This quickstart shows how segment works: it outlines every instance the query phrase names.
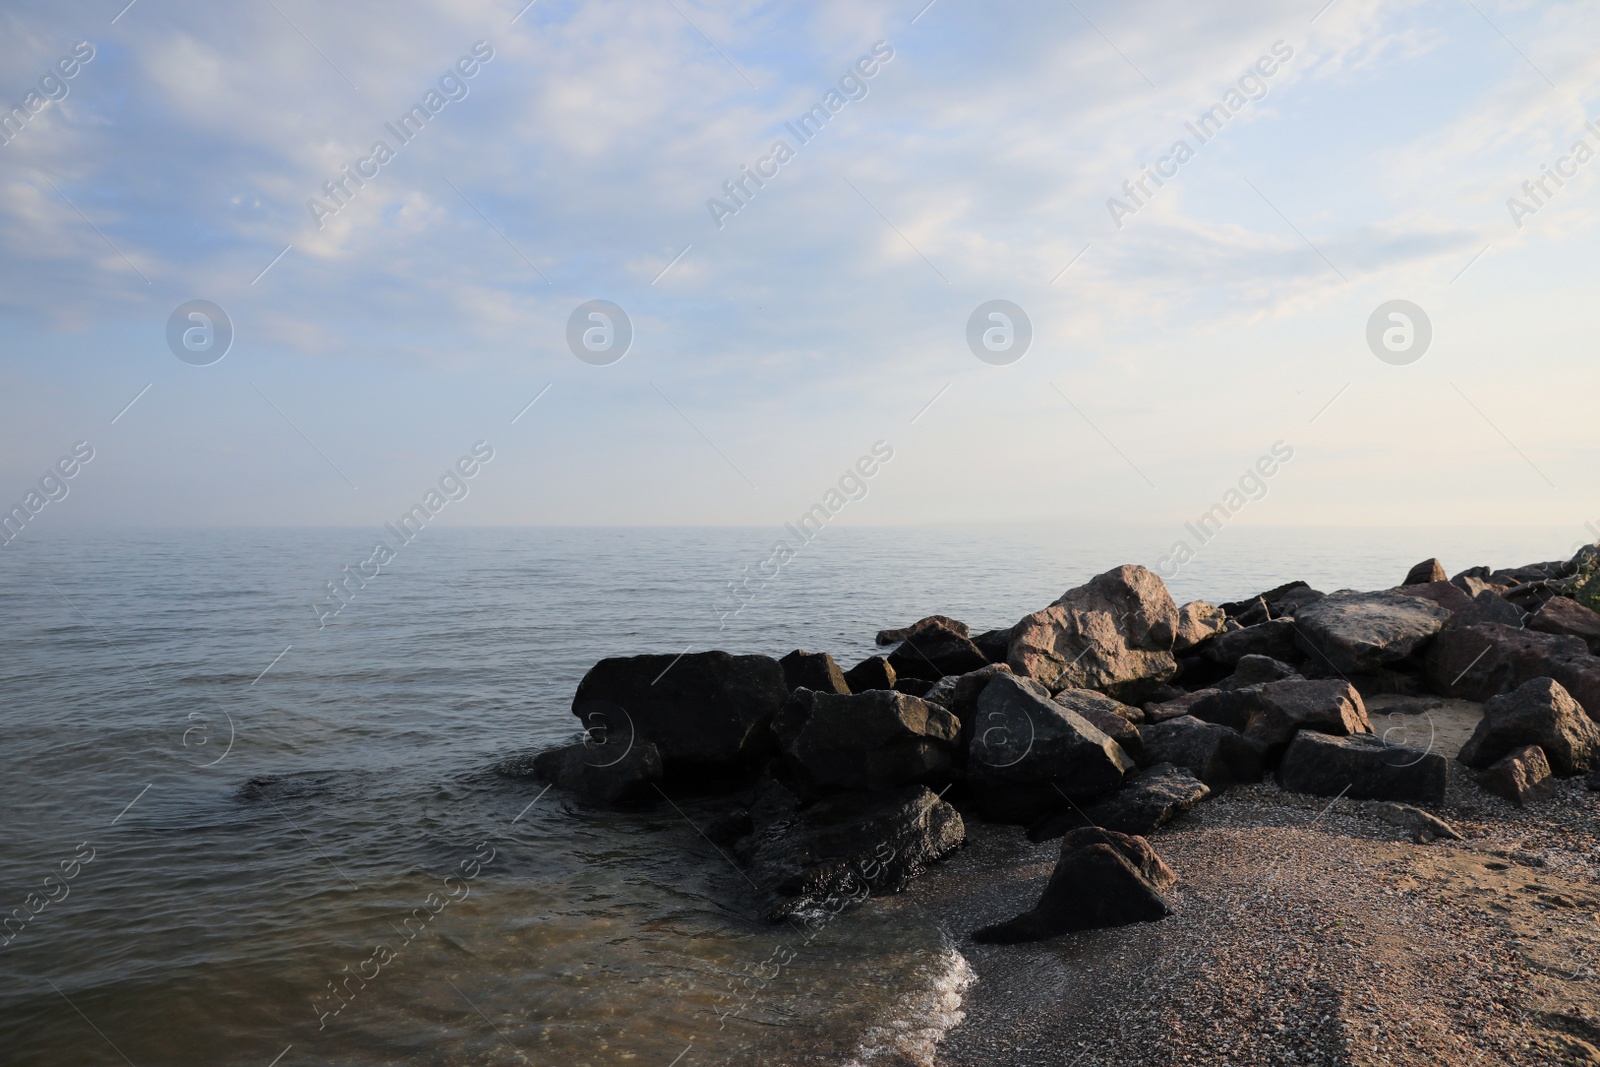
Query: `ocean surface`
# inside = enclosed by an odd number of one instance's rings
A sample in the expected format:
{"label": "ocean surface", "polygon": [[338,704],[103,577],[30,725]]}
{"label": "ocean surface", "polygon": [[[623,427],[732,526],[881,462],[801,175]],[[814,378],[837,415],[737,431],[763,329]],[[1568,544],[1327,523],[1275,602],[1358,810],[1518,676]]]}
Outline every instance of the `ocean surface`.
{"label": "ocean surface", "polygon": [[[723,648],[735,652],[829,651],[846,667],[873,651],[873,633],[937,611],[983,629],[1007,625],[1099,572],[1126,561],[1155,567],[1181,530],[1036,528],[828,529],[767,581],[773,532],[753,529],[427,529],[331,615],[325,583],[371,556],[375,533],[359,530],[124,531],[22,539],[0,550],[0,736],[6,769],[0,791],[0,1061],[11,1065],[590,1064],[878,1065],[927,1062],[972,979],[953,934],[903,899],[879,900],[835,918],[808,939],[758,921],[744,876],[697,831],[716,810],[704,801],[628,815],[588,810],[540,784],[495,773],[500,761],[577,738],[569,700],[585,669],[602,656]],[[1232,600],[1298,577],[1324,590],[1393,586],[1417,560],[1438,554],[1452,573],[1482,563],[1506,567],[1569,556],[1582,529],[1270,529],[1228,528],[1169,582],[1176,599]]]}

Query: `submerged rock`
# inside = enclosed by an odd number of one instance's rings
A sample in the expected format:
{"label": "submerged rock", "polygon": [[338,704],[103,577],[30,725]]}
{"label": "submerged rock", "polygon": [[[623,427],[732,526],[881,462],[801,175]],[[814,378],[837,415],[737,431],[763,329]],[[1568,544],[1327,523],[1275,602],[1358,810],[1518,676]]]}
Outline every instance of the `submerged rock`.
{"label": "submerged rock", "polygon": [[616,807],[632,807],[652,804],[660,798],[655,786],[662,779],[663,763],[656,746],[639,738],[619,754],[607,750],[621,746],[577,743],[539,753],[531,762],[532,776],[594,803]]}
{"label": "submerged rock", "polygon": [[978,943],[1008,944],[1040,940],[1076,931],[1160,920],[1171,914],[1171,908],[1159,889],[1175,882],[1175,877],[1144,839],[1095,827],[1072,831],[1063,839],[1059,858],[1041,898],[1033,909],[1008,921],[982,928],[971,935]]}

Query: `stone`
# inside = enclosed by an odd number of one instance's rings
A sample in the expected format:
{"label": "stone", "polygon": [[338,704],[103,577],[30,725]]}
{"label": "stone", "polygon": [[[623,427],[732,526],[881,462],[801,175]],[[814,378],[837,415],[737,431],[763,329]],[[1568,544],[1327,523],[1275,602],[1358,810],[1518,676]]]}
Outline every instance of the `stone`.
{"label": "stone", "polygon": [[1529,617],[1526,624],[1529,629],[1544,633],[1572,636],[1582,639],[1592,653],[1600,653],[1600,614],[1566,596],[1556,596],[1549,600]]}
{"label": "stone", "polygon": [[878,646],[892,645],[934,628],[941,628],[955,633],[962,637],[969,637],[969,629],[967,624],[942,615],[932,615],[921,619],[907,627],[882,630],[877,633],[875,641]]}
{"label": "stone", "polygon": [[1475,594],[1467,608],[1457,613],[1454,620],[1457,625],[1476,625],[1489,622],[1520,628],[1525,626],[1526,613],[1494,590],[1484,589]]}
{"label": "stone", "polygon": [[1421,844],[1443,839],[1462,840],[1463,836],[1447,823],[1419,808],[1409,805],[1391,802],[1375,802],[1366,802],[1365,809],[1384,821],[1408,831],[1415,843]]}
{"label": "stone", "polygon": [[1233,675],[1218,684],[1219,689],[1238,689],[1267,682],[1300,677],[1299,673],[1288,664],[1268,656],[1251,654],[1241,657],[1237,664]]}
{"label": "stone", "polygon": [[896,692],[917,697],[923,697],[930,691],[935,683],[923,678],[897,678],[892,688]]}
{"label": "stone", "polygon": [[660,798],[655,786],[662,780],[663,763],[656,746],[648,741],[637,738],[618,755],[608,751],[609,745],[581,742],[542,752],[534,757],[531,768],[534,777],[596,804],[621,808],[650,805]]}
{"label": "stone", "polygon": [[1443,754],[1388,743],[1370,734],[1337,737],[1311,730],[1298,731],[1278,767],[1278,782],[1284,790],[1321,796],[1423,803],[1435,803],[1443,800],[1447,778],[1447,764]]}
{"label": "stone", "polygon": [[1081,716],[1114,740],[1135,763],[1140,762],[1143,749],[1141,737],[1135,721],[1143,718],[1142,710],[1122,703],[1093,690],[1081,689],[1067,689],[1054,694],[1052,698],[1055,703]]}
{"label": "stone", "polygon": [[1474,599],[1453,583],[1446,581],[1437,581],[1428,583],[1402,586],[1394,591],[1402,594],[1428,600],[1455,614],[1471,608]]}
{"label": "stone", "polygon": [[1171,915],[1171,908],[1159,888],[1176,880],[1145,840],[1097,828],[1087,828],[1071,832],[1063,840],[1059,858],[1040,900],[1033,909],[1010,920],[974,931],[971,938],[978,943],[1007,944],[1041,940],[1080,930],[1127,925],[1134,922],[1155,921]]}
{"label": "stone", "polygon": [[1182,716],[1142,728],[1145,759],[1151,764],[1166,762],[1185,768],[1215,792],[1232,785],[1260,781],[1266,748],[1258,742],[1246,738],[1237,731],[1225,726],[1205,722],[1192,716]]}
{"label": "stone", "polygon": [[866,659],[844,673],[844,680],[851,693],[859,693],[870,690],[892,690],[897,677],[886,657],[874,656]]}
{"label": "stone", "polygon": [[945,710],[916,697],[878,689],[854,695],[816,693],[802,689],[794,692],[772,725],[789,775],[804,796],[842,791],[880,789],[933,781],[948,774],[960,728],[959,720]]}
{"label": "stone", "polygon": [[924,695],[924,699],[943,707],[965,723],[974,713],[978,698],[983,689],[996,674],[1011,674],[1008,665],[991,663],[977,670],[964,674],[943,677]]}
{"label": "stone", "polygon": [[1553,773],[1563,777],[1587,772],[1600,761],[1600,728],[1564,687],[1550,677],[1531,679],[1511,693],[1494,697],[1485,703],[1483,717],[1457,758],[1469,767],[1484,768],[1513,751],[1530,745],[1539,746]]}
{"label": "stone", "polygon": [[1126,565],[1097,576],[1088,583],[1070,590],[1050,606],[1025,617],[1014,626],[1007,662],[1016,674],[1036,680],[1053,691],[1068,688],[1093,688],[1121,699],[1138,701],[1141,692],[1169,679],[1177,672],[1172,650],[1178,624],[1178,611],[1160,577],[1142,566]]}
{"label": "stone", "polygon": [[1296,641],[1296,623],[1292,619],[1280,618],[1224,633],[1206,644],[1204,650],[1206,658],[1232,667],[1247,655],[1258,655],[1281,660],[1296,660],[1303,658]]}
{"label": "stone", "polygon": [[1080,811],[1076,808],[1047,817],[1029,829],[1029,840],[1040,841],[1059,836],[1078,826],[1093,825],[1124,834],[1147,835],[1193,807],[1211,794],[1211,789],[1185,769],[1169,763],[1158,763],[1128,779],[1120,790]]}
{"label": "stone", "polygon": [[1507,753],[1475,775],[1479,785],[1487,791],[1504,798],[1520,807],[1531,801],[1547,798],[1553,790],[1550,765],[1542,749],[1536,745],[1527,745]]}
{"label": "stone", "polygon": [[1157,703],[1148,703],[1144,705],[1145,719],[1146,723],[1162,722],[1190,714],[1195,704],[1222,691],[1215,688],[1203,688],[1171,700]]}
{"label": "stone", "polygon": [[1178,653],[1188,651],[1223,632],[1227,617],[1225,610],[1203,601],[1195,601],[1178,608],[1178,623],[1172,651]]}
{"label": "stone", "polygon": [[978,670],[990,662],[965,635],[938,625],[931,625],[906,638],[888,657],[889,664],[894,670],[897,679],[918,678],[933,682],[947,675],[958,675]]}
{"label": "stone", "polygon": [[1600,659],[1590,654],[1582,639],[1566,635],[1555,635],[1494,623],[1446,627],[1429,648],[1424,665],[1427,679],[1435,694],[1482,702],[1511,691],[1531,680],[1542,677],[1556,680],[1593,718],[1600,713]]}
{"label": "stone", "polygon": [[1303,608],[1295,619],[1297,643],[1318,668],[1344,674],[1368,673],[1410,657],[1441,630],[1451,613],[1435,603],[1395,592],[1335,593]]}
{"label": "stone", "polygon": [[1408,573],[1402,585],[1407,586],[1421,585],[1436,582],[1447,582],[1448,576],[1441,562],[1436,558],[1431,558],[1414,566]]}
{"label": "stone", "polygon": [[585,674],[573,698],[572,711],[592,737],[602,730],[608,739],[634,736],[655,743],[668,777],[681,773],[728,772],[752,767],[772,754],[770,722],[789,696],[781,666],[771,657],[712,651],[680,655],[646,655],[602,659]]}
{"label": "stone", "polygon": [[786,687],[791,693],[799,687],[818,692],[849,694],[851,690],[846,682],[842,670],[828,653],[811,653],[796,649],[780,659],[779,664],[783,670]]}
{"label": "stone", "polygon": [[1007,660],[1011,639],[1011,627],[1001,629],[992,629],[971,638],[974,644],[990,663],[1003,664]]}
{"label": "stone", "polygon": [[1352,685],[1340,679],[1292,679],[1261,685],[1257,691],[1262,706],[1243,729],[1244,736],[1265,746],[1267,763],[1271,764],[1277,761],[1299,731],[1309,729],[1332,735],[1341,736],[1372,733],[1372,726],[1362,697]]}
{"label": "stone", "polygon": [[1325,594],[1311,587],[1305,581],[1293,581],[1264,592],[1248,600],[1223,604],[1222,608],[1230,618],[1239,619],[1245,615],[1251,615],[1251,621],[1242,623],[1247,626],[1271,619],[1294,616],[1300,607],[1322,598]]}
{"label": "stone", "polygon": [[1136,765],[1113,739],[1077,713],[1051,700],[1048,690],[1038,683],[1008,674],[996,674],[979,695],[967,757],[968,785],[981,810],[990,818],[1025,822],[1067,805],[1067,799],[1097,796],[1114,790]]}
{"label": "stone", "polygon": [[960,813],[925,787],[913,785],[890,791],[835,794],[787,816],[759,826],[735,846],[735,854],[750,870],[752,879],[768,896],[768,917],[775,922],[797,914],[813,919],[819,909],[835,911],[867,897],[899,893],[911,879],[961,845],[966,838]]}

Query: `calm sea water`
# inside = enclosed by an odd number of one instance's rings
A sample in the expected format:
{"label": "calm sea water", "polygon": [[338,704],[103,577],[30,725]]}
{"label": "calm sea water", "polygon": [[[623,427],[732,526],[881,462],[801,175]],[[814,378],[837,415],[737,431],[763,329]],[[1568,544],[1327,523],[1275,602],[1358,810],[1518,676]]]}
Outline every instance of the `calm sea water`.
{"label": "calm sea water", "polygon": [[[22,540],[0,551],[0,727],[7,773],[0,780],[0,953],[0,1059],[12,1064],[256,1065],[335,1064],[841,1064],[925,1059],[940,1030],[956,1021],[966,970],[951,934],[903,900],[878,901],[834,920],[809,942],[756,921],[744,876],[698,834],[712,806],[623,815],[585,810],[557,793],[493,773],[497,761],[573,738],[570,697],[585,669],[601,656],[714,648],[780,655],[795,647],[831,651],[846,667],[871,651],[874,631],[940,611],[982,628],[1007,625],[1096,573],[1125,561],[1155,566],[1174,530],[829,529],[731,616],[725,586],[768,558],[773,533],[747,529],[583,529],[427,530],[320,629],[322,584],[372,554],[373,534],[357,530],[147,531]],[[1440,554],[1452,572],[1481,562],[1507,566],[1566,556],[1582,531],[1561,529],[1337,530],[1228,529],[1170,584],[1177,599],[1233,599],[1296,577],[1323,588],[1392,586],[1417,559]],[[729,986],[749,980],[739,1015]]]}

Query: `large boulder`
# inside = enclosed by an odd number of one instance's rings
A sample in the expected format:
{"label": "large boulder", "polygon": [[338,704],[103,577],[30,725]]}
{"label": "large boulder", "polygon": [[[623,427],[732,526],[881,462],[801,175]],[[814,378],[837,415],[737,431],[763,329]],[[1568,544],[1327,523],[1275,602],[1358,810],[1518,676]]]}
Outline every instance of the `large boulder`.
{"label": "large boulder", "polygon": [[886,657],[874,656],[864,660],[844,673],[843,677],[851,693],[860,693],[871,690],[892,690],[897,679],[894,670]]}
{"label": "large boulder", "polygon": [[1008,663],[1016,674],[1037,680],[1052,691],[1068,688],[1096,688],[1120,699],[1133,700],[1174,676],[1177,667],[1172,651],[1179,622],[1177,608],[1161,579],[1143,566],[1125,565],[1095,577],[1088,584],[1070,590],[1049,607],[1026,616],[1013,627]]}
{"label": "large boulder", "polygon": [[1551,768],[1542,749],[1535,745],[1528,745],[1505,754],[1475,776],[1481,787],[1512,802],[1520,807],[1531,801],[1546,798],[1552,791]]}
{"label": "large boulder", "polygon": [[1159,890],[1176,879],[1144,839],[1097,828],[1084,828],[1065,835],[1059,858],[1041,898],[1033,909],[1008,921],[980,929],[972,934],[975,942],[1005,944],[1035,941],[1086,929],[1121,926],[1129,923],[1160,920],[1171,914],[1171,907]]}
{"label": "large boulder", "polygon": [[1583,640],[1592,653],[1600,652],[1600,614],[1566,596],[1556,596],[1549,600],[1526,620],[1528,628],[1539,632],[1577,637]]}
{"label": "large boulder", "polygon": [[1145,760],[1151,764],[1166,762],[1186,769],[1213,790],[1219,791],[1231,785],[1259,781],[1262,775],[1265,746],[1229,727],[1211,723],[1186,715],[1142,728]]}
{"label": "large boulder", "polygon": [[915,678],[935,682],[944,676],[968,673],[984,667],[989,661],[971,640],[964,635],[939,625],[929,625],[907,637],[887,658],[898,679]]}
{"label": "large boulder", "polygon": [[1485,703],[1483,717],[1457,757],[1469,767],[1484,768],[1512,751],[1532,744],[1541,748],[1554,775],[1565,776],[1584,773],[1600,762],[1600,726],[1590,719],[1564,687],[1550,677],[1532,679],[1509,694],[1494,697]]}
{"label": "large boulder", "polygon": [[1441,562],[1436,558],[1431,558],[1412,567],[1402,584],[1406,586],[1421,585],[1436,582],[1447,582],[1448,576]]}
{"label": "large boulder", "polygon": [[1261,708],[1244,727],[1244,736],[1265,746],[1268,763],[1275,763],[1301,729],[1308,729],[1339,736],[1372,733],[1372,728],[1363,699],[1354,687],[1341,679],[1293,679],[1263,684],[1258,690]]}
{"label": "large boulder", "polygon": [[1080,810],[1076,808],[1047,817],[1028,830],[1029,840],[1040,841],[1059,836],[1079,826],[1092,825],[1125,834],[1147,835],[1179,815],[1188,811],[1211,794],[1211,789],[1187,770],[1168,763],[1159,763],[1132,777],[1115,793]]}
{"label": "large boulder", "polygon": [[1112,738],[1074,711],[1051,700],[1049,692],[1039,683],[1000,673],[991,679],[978,698],[967,755],[968,784],[982,811],[991,818],[1026,822],[1067,805],[1067,798],[1087,798],[1115,790],[1135,764]]}
{"label": "large boulder", "polygon": [[1295,618],[1297,643],[1319,670],[1344,674],[1369,673],[1412,656],[1451,618],[1449,610],[1431,602],[1395,591],[1364,593],[1335,593],[1302,608]]}
{"label": "large boulder", "polygon": [[957,810],[920,785],[885,792],[836,794],[789,815],[760,824],[736,846],[735,853],[750,869],[752,878],[769,896],[768,915],[773,920],[823,907],[835,912],[847,902],[899,892],[911,879],[964,842],[964,824]]}
{"label": "large boulder", "polygon": [[932,629],[941,628],[955,633],[962,637],[970,636],[968,625],[944,615],[930,615],[906,627],[878,631],[875,640],[877,645],[882,646],[897,644],[911,637]]}
{"label": "large boulder", "polygon": [[778,661],[783,670],[786,687],[791,692],[799,688],[820,692],[847,694],[851,692],[842,671],[830,655],[826,653],[811,653],[796,649]]}
{"label": "large boulder", "polygon": [[1203,601],[1194,601],[1179,608],[1178,621],[1173,648],[1174,654],[1188,651],[1225,631],[1227,615],[1223,609]]}
{"label": "large boulder", "polygon": [[1484,623],[1476,625],[1444,628],[1429,649],[1425,663],[1428,682],[1437,694],[1482,702],[1511,691],[1536,678],[1547,677],[1559,682],[1593,719],[1600,715],[1600,658],[1591,655],[1580,637],[1547,634],[1496,623]]}
{"label": "large boulder", "polygon": [[655,743],[667,774],[728,771],[752,767],[772,753],[770,722],[789,696],[781,666],[772,657],[711,651],[680,655],[646,655],[603,659],[590,669],[579,684],[571,708],[591,737],[602,730],[609,739],[635,737]]}
{"label": "large boulder", "polygon": [[1301,656],[1296,640],[1296,623],[1290,618],[1277,618],[1226,632],[1204,645],[1205,657],[1217,663],[1235,667],[1246,656],[1256,655],[1281,660],[1299,660]]}
{"label": "large boulder", "polygon": [[1289,746],[1278,769],[1278,782],[1284,790],[1321,796],[1423,803],[1443,800],[1447,779],[1447,765],[1443,754],[1390,744],[1370,734],[1337,737],[1311,730],[1301,730]]}
{"label": "large boulder", "polygon": [[542,752],[534,757],[529,767],[502,765],[502,772],[517,776],[531,770],[532,776],[596,804],[614,807],[632,807],[652,804],[659,798],[655,786],[662,778],[662,760],[655,745],[644,739],[618,739],[613,743],[581,742]]}
{"label": "large boulder", "polygon": [[854,695],[816,693],[802,689],[795,692],[771,725],[793,782],[808,796],[838,791],[880,789],[935,780],[949,773],[960,722],[946,710],[913,696],[878,689]]}

